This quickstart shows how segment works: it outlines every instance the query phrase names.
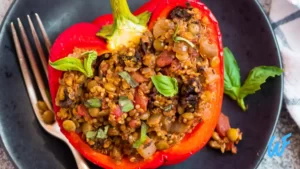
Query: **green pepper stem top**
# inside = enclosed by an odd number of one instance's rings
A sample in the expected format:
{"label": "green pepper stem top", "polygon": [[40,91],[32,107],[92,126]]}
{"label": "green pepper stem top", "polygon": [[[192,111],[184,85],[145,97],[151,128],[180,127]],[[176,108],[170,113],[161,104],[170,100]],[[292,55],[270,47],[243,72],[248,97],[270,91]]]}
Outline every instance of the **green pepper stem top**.
{"label": "green pepper stem top", "polygon": [[147,30],[147,24],[151,16],[151,13],[147,11],[142,13],[141,14],[136,16],[132,14],[130,10],[128,5],[127,0],[110,0],[113,15],[114,19],[114,23],[110,25],[103,26],[99,32],[98,31],[97,36],[99,36],[107,40],[108,46],[108,48],[112,50],[116,50],[120,47],[123,46],[128,47],[130,43],[131,44],[137,44],[139,41],[142,34],[143,33]]}
{"label": "green pepper stem top", "polygon": [[123,19],[121,18],[124,17],[136,23],[138,23],[138,21],[139,21],[137,17],[132,14],[130,10],[128,5],[127,0],[110,0],[111,5],[112,9],[113,16],[114,18],[114,22],[118,22],[119,19]]}

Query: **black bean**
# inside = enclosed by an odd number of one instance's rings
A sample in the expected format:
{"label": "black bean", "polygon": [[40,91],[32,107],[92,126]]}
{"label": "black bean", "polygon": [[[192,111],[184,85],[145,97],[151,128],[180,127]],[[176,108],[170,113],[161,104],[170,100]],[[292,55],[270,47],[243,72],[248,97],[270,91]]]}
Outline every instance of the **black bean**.
{"label": "black bean", "polygon": [[[111,53],[107,53],[105,54],[104,54],[100,56],[98,56],[96,60],[93,64],[93,67],[96,69],[94,70],[99,70],[99,67],[102,62],[102,61],[107,60],[113,55]],[[95,74],[93,75],[98,76],[103,76],[101,75],[100,75],[100,71],[95,71]]]}
{"label": "black bean", "polygon": [[150,44],[146,43],[142,43],[141,41],[141,48],[144,55],[148,52],[147,51],[148,47],[146,47]]}
{"label": "black bean", "polygon": [[172,19],[177,18],[182,19],[186,21],[188,21],[192,16],[189,12],[188,14],[188,9],[180,6],[178,6],[174,8],[170,13],[169,17]]}
{"label": "black bean", "polygon": [[[187,84],[183,84],[180,91],[180,95],[183,96],[187,96],[191,94],[195,94],[200,92],[201,88],[201,84],[199,83],[199,79],[190,79]],[[198,88],[198,91],[196,91],[196,88]]]}
{"label": "black bean", "polygon": [[64,108],[68,108],[72,106],[73,102],[69,97],[69,95],[67,90],[65,87],[64,91],[65,99],[59,102],[60,107]]}
{"label": "black bean", "polygon": [[192,94],[185,97],[182,97],[180,101],[181,107],[182,105],[185,109],[186,108],[187,111],[191,111],[191,112],[195,111],[196,107],[198,103],[198,95],[194,94]]}

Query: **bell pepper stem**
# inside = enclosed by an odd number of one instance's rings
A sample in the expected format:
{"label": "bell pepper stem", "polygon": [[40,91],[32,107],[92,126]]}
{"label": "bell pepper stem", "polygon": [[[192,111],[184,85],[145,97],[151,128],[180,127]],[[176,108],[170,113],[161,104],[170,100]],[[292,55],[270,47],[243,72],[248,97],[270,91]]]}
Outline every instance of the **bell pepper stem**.
{"label": "bell pepper stem", "polygon": [[[117,49],[122,46],[129,47],[127,46],[131,43],[130,42],[135,44],[138,43],[141,36],[147,29],[147,24],[151,16],[150,12],[146,11],[136,16],[132,14],[130,10],[128,5],[127,0],[110,0],[113,15],[114,19],[114,23],[110,25],[106,25],[102,27],[100,31],[96,35],[99,36],[107,40],[108,48],[108,49],[113,50]],[[122,39],[122,41],[119,40]]]}
{"label": "bell pepper stem", "polygon": [[122,19],[124,17],[136,23],[138,23],[138,18],[132,14],[130,10],[128,5],[127,0],[110,0],[112,11],[114,19],[114,23],[118,22],[118,20]]}

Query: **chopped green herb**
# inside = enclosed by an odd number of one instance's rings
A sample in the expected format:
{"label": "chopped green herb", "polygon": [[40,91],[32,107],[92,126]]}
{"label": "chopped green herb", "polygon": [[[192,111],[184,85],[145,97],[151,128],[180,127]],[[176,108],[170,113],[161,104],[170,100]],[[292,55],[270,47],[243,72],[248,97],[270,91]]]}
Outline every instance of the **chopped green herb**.
{"label": "chopped green herb", "polygon": [[122,72],[119,73],[119,74],[130,86],[134,88],[138,86],[138,83],[132,78],[128,72],[124,71]]}
{"label": "chopped green herb", "polygon": [[148,127],[146,123],[142,123],[140,137],[140,139],[136,141],[133,145],[134,148],[138,148],[146,141],[147,137],[147,131]]}
{"label": "chopped green herb", "polygon": [[102,104],[102,103],[101,99],[95,98],[94,99],[90,99],[86,101],[85,101],[84,105],[87,107],[92,108],[100,108]]}
{"label": "chopped green herb", "polygon": [[103,129],[99,129],[97,134],[96,138],[103,139],[107,138],[107,134],[109,127],[108,125],[104,127],[104,131]]}
{"label": "chopped green herb", "polygon": [[157,76],[152,76],[151,79],[154,85],[158,91],[158,92],[167,97],[172,97],[178,93],[178,83],[176,79],[168,76],[160,75],[155,75]]}
{"label": "chopped green herb", "polygon": [[90,139],[91,140],[92,140],[96,137],[97,133],[96,131],[88,131],[86,134],[86,138]]}
{"label": "chopped green herb", "polygon": [[134,106],[131,100],[126,96],[120,96],[119,99],[119,104],[121,107],[122,112],[128,112],[134,109]]}
{"label": "chopped green herb", "polygon": [[93,75],[92,63],[97,59],[97,52],[95,51],[90,51],[85,53],[82,55],[86,55],[88,56],[84,58],[84,69],[86,70],[87,76],[88,77],[92,77]]}

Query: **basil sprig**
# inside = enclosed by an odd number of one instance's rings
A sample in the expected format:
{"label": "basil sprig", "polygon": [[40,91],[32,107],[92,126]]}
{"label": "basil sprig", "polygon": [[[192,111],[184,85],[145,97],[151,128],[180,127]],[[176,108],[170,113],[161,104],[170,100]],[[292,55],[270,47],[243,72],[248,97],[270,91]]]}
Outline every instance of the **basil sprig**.
{"label": "basil sprig", "polygon": [[97,59],[97,52],[95,51],[91,51],[81,54],[83,55],[87,55],[87,57],[85,57],[83,62],[82,64],[82,60],[77,58],[71,57],[66,57],[58,60],[54,62],[49,61],[50,66],[57,70],[64,71],[78,71],[84,74],[88,77],[92,77],[93,75],[92,63]]}
{"label": "basil sprig", "polygon": [[62,71],[71,71],[71,70],[83,72],[81,73],[86,74],[86,72],[84,68],[81,60],[77,58],[71,57],[66,57],[61,59],[60,59],[54,62],[52,62],[50,61],[49,63],[54,69]]}
{"label": "basil sprig", "polygon": [[176,78],[171,77],[163,75],[155,75],[157,76],[152,76],[151,79],[158,92],[163,95],[167,97],[172,97],[178,93],[178,83],[176,79]]}
{"label": "basil sprig", "polygon": [[240,76],[240,71],[237,63],[232,53],[229,48],[225,47],[224,50],[224,61],[225,65],[224,76],[224,93],[231,97],[232,99],[237,101],[238,105],[242,108],[243,111],[246,111],[246,106],[244,102],[244,98],[250,94],[254,94],[257,91],[261,89],[260,86],[264,83],[265,83],[267,78],[272,77],[279,76],[282,74],[283,70],[277,67],[273,66],[259,66],[252,69],[249,74],[243,85],[241,87]]}

